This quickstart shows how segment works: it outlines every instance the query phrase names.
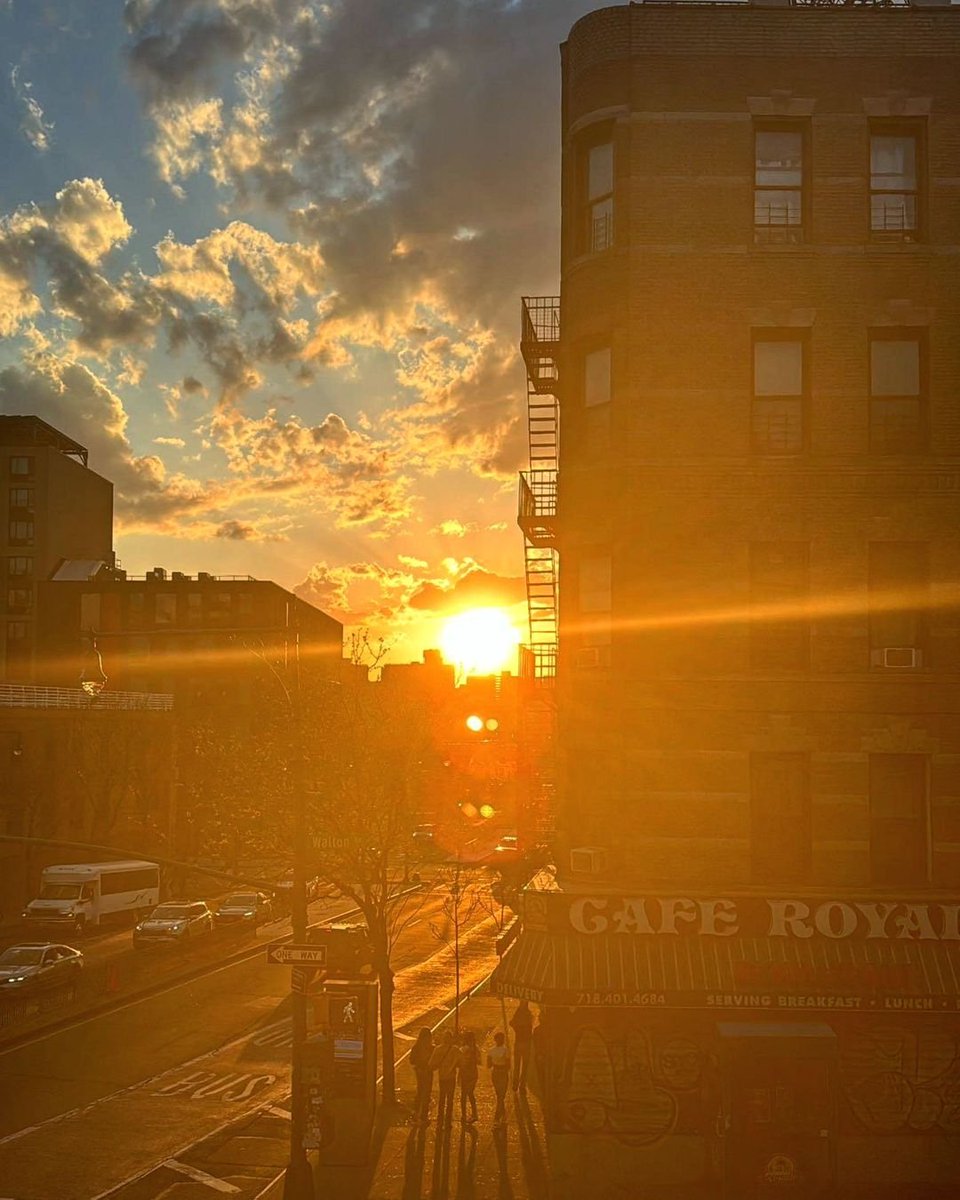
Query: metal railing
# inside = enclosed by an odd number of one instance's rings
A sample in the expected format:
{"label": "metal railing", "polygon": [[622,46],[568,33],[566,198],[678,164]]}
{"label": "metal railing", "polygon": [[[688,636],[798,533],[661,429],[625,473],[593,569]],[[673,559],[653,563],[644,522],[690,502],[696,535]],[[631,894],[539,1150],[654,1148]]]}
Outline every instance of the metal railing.
{"label": "metal railing", "polygon": [[524,296],[522,300],[522,318],[521,343],[558,343],[560,338],[560,296],[544,296],[536,297]]}
{"label": "metal railing", "polygon": [[558,472],[553,469],[520,472],[518,514],[520,518],[532,518],[555,517],[558,511]]}
{"label": "metal railing", "polygon": [[172,694],[117,691],[105,691],[94,697],[80,689],[73,689],[11,684],[0,684],[0,708],[131,710],[172,711],[174,698]]}
{"label": "metal railing", "polygon": [[557,671],[558,648],[556,644],[543,643],[545,644],[520,645],[519,650],[519,673],[521,680],[539,684],[552,683],[556,677]]}

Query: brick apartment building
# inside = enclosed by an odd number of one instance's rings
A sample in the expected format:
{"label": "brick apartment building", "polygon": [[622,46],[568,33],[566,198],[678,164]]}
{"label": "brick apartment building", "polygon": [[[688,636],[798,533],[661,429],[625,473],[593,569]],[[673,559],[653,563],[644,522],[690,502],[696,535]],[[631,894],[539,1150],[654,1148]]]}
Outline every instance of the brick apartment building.
{"label": "brick apartment building", "polygon": [[37,677],[48,686],[74,686],[89,658],[90,633],[94,634],[110,689],[173,693],[179,711],[198,706],[228,710],[264,699],[270,664],[286,666],[298,658],[302,669],[338,679],[342,657],[342,624],[272,581],[199,572],[196,576],[156,568],[137,578],[95,561],[66,561],[38,589],[37,636]]}
{"label": "brick apartment building", "polygon": [[526,657],[538,694],[555,693],[561,759],[556,818],[556,883],[526,892],[522,934],[497,971],[500,991],[539,1002],[545,1050],[549,1157],[556,1196],[609,1195],[744,1200],[775,1195],[911,1200],[954,1196],[960,1174],[960,354],[960,9],[928,5],[646,3],[600,9],[578,21],[563,48],[561,296],[525,299],[522,342],[530,389],[531,469],[521,480],[520,523],[526,538],[532,643]]}
{"label": "brick apartment building", "polygon": [[112,562],[113,485],[87,467],[87,449],[35,416],[0,416],[0,651],[0,678],[23,683],[32,679],[37,582],[47,578],[64,558],[89,558]]}

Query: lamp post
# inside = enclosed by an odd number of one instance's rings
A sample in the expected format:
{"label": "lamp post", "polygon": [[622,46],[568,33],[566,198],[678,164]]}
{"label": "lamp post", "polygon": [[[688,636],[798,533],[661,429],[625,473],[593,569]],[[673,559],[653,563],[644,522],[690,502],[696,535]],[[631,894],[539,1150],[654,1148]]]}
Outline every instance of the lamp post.
{"label": "lamp post", "polygon": [[101,655],[97,645],[95,630],[91,628],[86,631],[87,645],[84,655],[82,668],[79,681],[82,689],[87,695],[94,699],[101,694],[107,684],[107,677],[104,671]]}

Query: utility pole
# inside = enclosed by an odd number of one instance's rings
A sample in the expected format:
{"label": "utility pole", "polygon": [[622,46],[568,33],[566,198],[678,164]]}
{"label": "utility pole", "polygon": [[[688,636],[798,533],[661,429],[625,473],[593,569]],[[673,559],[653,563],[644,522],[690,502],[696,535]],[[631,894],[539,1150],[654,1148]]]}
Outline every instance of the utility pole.
{"label": "utility pole", "polygon": [[[292,1014],[290,1155],[284,1181],[283,1200],[315,1200],[313,1172],[304,1144],[306,1128],[305,1095],[303,1084],[303,1063],[307,1032],[307,1008],[306,981],[301,972],[299,987],[294,986],[296,968],[291,968],[291,998]],[[299,654],[299,635],[297,639],[296,674],[293,690],[288,692],[294,738],[291,779],[293,791],[292,802],[293,869],[292,922],[293,945],[304,945],[307,934],[307,839],[305,757]]]}

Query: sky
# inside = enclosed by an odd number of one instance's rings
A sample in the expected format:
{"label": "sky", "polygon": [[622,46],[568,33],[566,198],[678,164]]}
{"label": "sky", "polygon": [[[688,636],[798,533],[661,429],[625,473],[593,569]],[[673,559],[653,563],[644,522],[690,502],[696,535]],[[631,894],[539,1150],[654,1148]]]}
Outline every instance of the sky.
{"label": "sky", "polygon": [[407,661],[438,642],[443,619],[467,607],[503,604],[523,623],[522,538],[515,524],[516,473],[526,465],[525,384],[518,348],[520,295],[553,294],[558,288],[560,43],[577,17],[602,5],[578,0],[0,0],[0,414],[35,413],[90,448],[90,466],[115,484],[115,547],[125,570],[138,575],[153,567],[271,578],[353,627],[389,637],[392,659]]}

